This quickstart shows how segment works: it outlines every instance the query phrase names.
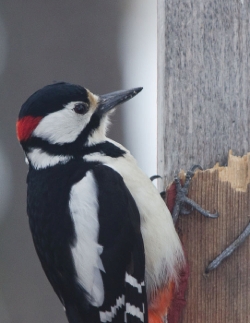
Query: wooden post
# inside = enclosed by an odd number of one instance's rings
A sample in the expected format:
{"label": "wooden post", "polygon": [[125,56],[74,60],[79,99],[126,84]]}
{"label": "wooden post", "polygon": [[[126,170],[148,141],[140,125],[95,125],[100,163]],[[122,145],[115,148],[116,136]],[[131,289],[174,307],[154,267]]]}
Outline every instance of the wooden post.
{"label": "wooden post", "polygon": [[218,162],[222,164],[226,164],[229,148],[237,155],[242,155],[250,151],[249,123],[250,119],[249,99],[250,53],[250,27],[249,23],[250,13],[250,6],[249,1],[243,0],[234,1],[230,0],[158,0],[158,73],[159,77],[158,88],[158,149],[159,173],[165,175],[166,185],[172,179],[174,170],[186,169],[195,163],[199,163],[205,168],[212,167]]}
{"label": "wooden post", "polygon": [[[227,164],[229,150],[232,149],[235,155],[241,156],[250,152],[250,115],[249,100],[250,86],[249,82],[250,70],[250,4],[247,0],[232,1],[220,0],[201,1],[187,0],[158,0],[158,154],[158,173],[164,176],[164,186],[172,182],[174,172],[182,169],[187,170],[194,164],[200,164],[206,169],[211,168],[218,162],[222,165]],[[194,178],[189,196],[212,212],[216,209],[220,214],[220,218],[214,220],[202,218],[199,214],[182,217],[179,222],[179,227],[188,256],[191,274],[188,286],[187,299],[187,306],[183,314],[182,323],[195,323],[248,322],[250,318],[249,302],[250,298],[250,261],[249,240],[216,270],[208,276],[204,276],[205,266],[242,232],[248,222],[250,213],[248,172],[244,172],[249,166],[248,157],[244,157],[245,163],[237,162],[233,172],[227,172],[222,176],[221,169],[211,171],[199,172]],[[246,187],[240,189],[234,186],[231,175],[233,173],[236,179],[241,175],[245,178]]]}
{"label": "wooden post", "polygon": [[190,276],[186,296],[187,304],[182,315],[181,323],[198,323],[202,322],[211,323],[242,323],[250,322],[250,309],[249,305],[250,297],[250,236],[229,258],[224,260],[218,268],[206,275],[205,269],[211,261],[239,236],[250,221],[250,178],[249,174],[250,166],[250,153],[242,157],[235,157],[230,152],[227,167],[221,167],[217,165],[213,168],[202,172],[198,171],[194,177],[189,192],[189,196],[205,209],[210,209],[212,205],[220,214],[219,218],[213,220],[203,217],[196,212],[189,216],[180,216],[177,227],[186,252],[190,270]]}

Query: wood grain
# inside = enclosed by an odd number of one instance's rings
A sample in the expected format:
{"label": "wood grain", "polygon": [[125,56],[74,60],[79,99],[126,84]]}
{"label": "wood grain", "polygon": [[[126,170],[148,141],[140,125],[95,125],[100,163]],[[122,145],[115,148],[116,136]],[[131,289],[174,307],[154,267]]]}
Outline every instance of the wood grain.
{"label": "wood grain", "polygon": [[250,221],[250,180],[249,176],[250,166],[250,152],[242,158],[229,154],[228,167],[221,167],[217,165],[212,169],[197,172],[194,177],[189,192],[189,197],[198,203],[204,208],[212,211],[217,210],[220,215],[218,219],[208,219],[195,212],[188,216],[181,216],[177,226],[185,248],[190,268],[190,277],[187,292],[187,305],[182,316],[181,323],[225,323],[245,323],[250,321],[250,247],[250,236],[244,243],[232,256],[227,259],[215,270],[208,275],[204,274],[206,266],[223,250],[234,241]]}
{"label": "wood grain", "polygon": [[159,77],[158,96],[158,173],[164,176],[165,181],[163,185],[168,184],[173,177],[174,170],[187,169],[193,164],[199,163],[205,168],[210,168],[217,162],[223,165],[227,159],[228,150],[232,149],[236,154],[243,155],[250,150],[250,138],[249,134],[250,124],[249,94],[250,56],[250,0],[233,0],[202,0],[198,1],[190,0],[158,0],[158,73]]}

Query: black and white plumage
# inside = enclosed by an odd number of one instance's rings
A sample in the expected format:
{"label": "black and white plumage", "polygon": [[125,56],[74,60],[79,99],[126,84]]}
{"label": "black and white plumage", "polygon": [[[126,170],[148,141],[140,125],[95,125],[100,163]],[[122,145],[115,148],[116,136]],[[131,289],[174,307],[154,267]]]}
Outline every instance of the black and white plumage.
{"label": "black and white plumage", "polygon": [[43,268],[51,284],[65,308],[69,323],[96,322],[127,322],[136,323],[148,321],[148,306],[153,303],[158,290],[162,290],[172,281],[177,281],[178,271],[184,263],[182,249],[169,212],[157,191],[150,181],[137,166],[135,161],[127,149],[106,137],[109,111],[117,105],[131,98],[139,92],[141,88],[125,91],[114,92],[106,95],[97,96],[80,86],[67,83],[56,83],[45,87],[33,94],[22,106],[17,123],[17,134],[29,163],[27,203],[28,216],[35,247]]}

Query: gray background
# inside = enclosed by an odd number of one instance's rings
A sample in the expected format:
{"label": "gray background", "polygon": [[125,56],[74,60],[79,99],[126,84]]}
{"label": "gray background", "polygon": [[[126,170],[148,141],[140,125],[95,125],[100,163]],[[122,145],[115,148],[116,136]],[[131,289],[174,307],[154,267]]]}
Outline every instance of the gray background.
{"label": "gray background", "polygon": [[[95,93],[104,93],[121,88],[121,68],[119,64],[117,47],[119,24],[123,8],[123,1],[113,1],[109,0],[101,1],[38,1],[2,0],[0,6],[0,14],[6,30],[0,25],[0,55],[1,67],[0,82],[0,135],[1,153],[4,153],[6,165],[5,172],[9,169],[12,179],[11,195],[9,205],[0,224],[0,323],[43,323],[47,322],[60,323],[66,322],[62,307],[44,275],[34,250],[30,235],[26,213],[26,187],[25,183],[27,170],[22,152],[16,139],[15,130],[15,123],[20,106],[32,92],[49,83],[62,80],[82,84]],[[120,114],[118,110],[113,119],[113,125],[110,137],[123,143],[123,136],[120,124]],[[0,190],[1,197],[8,188],[8,182]],[[7,36],[7,51],[4,45]],[[8,174],[3,174],[0,180],[3,184],[3,177]]]}

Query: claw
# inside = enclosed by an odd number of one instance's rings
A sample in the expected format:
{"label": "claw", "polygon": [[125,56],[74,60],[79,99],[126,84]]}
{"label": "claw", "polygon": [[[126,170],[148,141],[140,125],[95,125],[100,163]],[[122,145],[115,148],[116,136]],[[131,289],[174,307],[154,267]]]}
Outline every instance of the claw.
{"label": "claw", "polygon": [[175,176],[174,179],[176,185],[177,191],[178,194],[178,190],[182,188],[181,182],[179,177],[177,176]]}
{"label": "claw", "polygon": [[[163,178],[159,175],[154,175],[150,177],[150,179],[153,183],[154,180],[160,178],[161,179]],[[166,196],[166,192],[165,191],[161,191],[163,192],[160,192],[160,194],[163,200],[165,201]]]}
{"label": "claw", "polygon": [[218,212],[214,213],[210,213],[210,212],[202,208],[196,203],[192,200],[186,197],[185,198],[185,202],[189,205],[193,207],[193,209],[195,209],[200,213],[206,217],[213,218],[218,218],[219,214]]}
{"label": "claw", "polygon": [[150,177],[150,180],[153,181],[158,178],[163,178],[159,175],[154,175]]}
{"label": "claw", "polygon": [[196,203],[187,197],[189,185],[195,173],[194,171],[198,168],[198,169],[202,170],[202,167],[199,165],[195,165],[187,172],[185,182],[183,186],[181,184],[179,177],[175,175],[174,179],[176,186],[176,200],[172,215],[172,217],[175,224],[177,220],[180,213],[188,214],[185,209],[183,205],[186,204],[190,205],[191,207],[199,212],[203,215],[210,218],[216,218],[220,215],[217,212],[213,214],[206,210],[202,208]]}
{"label": "claw", "polygon": [[187,188],[189,187],[191,180],[193,177],[195,173],[196,168],[197,169],[202,170],[204,169],[199,165],[198,164],[193,166],[192,166],[190,170],[188,172],[187,170],[186,177],[184,187]]}
{"label": "claw", "polygon": [[198,164],[194,165],[193,165],[189,171],[192,172],[194,172],[198,167],[199,170],[203,170],[202,166],[201,166]]}
{"label": "claw", "polygon": [[250,234],[250,222],[247,226],[235,241],[231,244],[218,256],[211,262],[210,263],[206,269],[205,272],[207,274],[218,267],[221,263],[224,260],[232,254],[246,239]]}

